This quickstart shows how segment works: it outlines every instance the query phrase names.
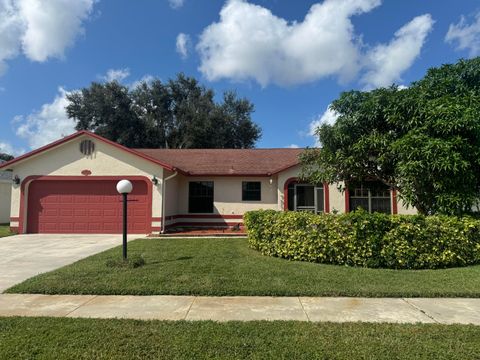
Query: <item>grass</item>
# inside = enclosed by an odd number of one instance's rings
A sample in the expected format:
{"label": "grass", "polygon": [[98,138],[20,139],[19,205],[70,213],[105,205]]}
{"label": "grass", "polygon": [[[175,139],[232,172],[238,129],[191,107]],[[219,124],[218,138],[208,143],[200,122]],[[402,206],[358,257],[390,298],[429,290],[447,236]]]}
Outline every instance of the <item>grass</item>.
{"label": "grass", "polygon": [[8,236],[13,235],[10,230],[10,228],[9,224],[0,224],[0,238]]}
{"label": "grass", "polygon": [[409,325],[350,323],[341,324],[294,322],[229,322],[225,323],[203,322],[174,322],[152,321],[51,318],[0,318],[0,359],[22,358],[49,359],[238,359],[435,359],[475,359],[480,353],[480,327],[453,325]]}
{"label": "grass", "polygon": [[121,247],[112,249],[51,272],[38,275],[7,290],[10,293],[75,294],[113,294],[150,295],[158,294],[227,296],[232,295],[299,296],[355,296],[380,297],[480,297],[480,266],[434,270],[393,270],[360,268],[289,261],[283,259],[264,256],[249,248],[246,239],[218,239],[148,239],[136,240],[128,244],[129,257],[143,256],[147,264],[137,268],[107,266],[108,261],[121,258]]}

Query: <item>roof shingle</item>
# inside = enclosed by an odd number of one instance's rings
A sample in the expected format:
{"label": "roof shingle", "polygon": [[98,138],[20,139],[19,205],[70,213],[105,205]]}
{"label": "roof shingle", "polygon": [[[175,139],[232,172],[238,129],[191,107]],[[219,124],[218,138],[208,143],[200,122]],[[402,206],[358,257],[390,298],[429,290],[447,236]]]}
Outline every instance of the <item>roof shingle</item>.
{"label": "roof shingle", "polygon": [[146,155],[173,166],[181,171],[190,175],[236,175],[269,176],[299,163],[298,156],[304,149],[297,149],[284,148],[280,149],[134,149]]}

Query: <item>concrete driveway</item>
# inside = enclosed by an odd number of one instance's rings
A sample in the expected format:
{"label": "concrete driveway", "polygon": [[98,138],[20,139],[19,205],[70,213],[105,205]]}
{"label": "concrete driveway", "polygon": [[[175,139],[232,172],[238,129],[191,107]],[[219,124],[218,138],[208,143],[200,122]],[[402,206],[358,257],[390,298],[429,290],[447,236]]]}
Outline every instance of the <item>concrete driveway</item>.
{"label": "concrete driveway", "polygon": [[[38,274],[50,271],[69,264],[81,259],[122,244],[122,235],[72,235],[30,234],[28,235],[19,235],[2,238],[0,238],[0,293],[12,286]],[[130,235],[129,240],[144,237],[140,235]]]}

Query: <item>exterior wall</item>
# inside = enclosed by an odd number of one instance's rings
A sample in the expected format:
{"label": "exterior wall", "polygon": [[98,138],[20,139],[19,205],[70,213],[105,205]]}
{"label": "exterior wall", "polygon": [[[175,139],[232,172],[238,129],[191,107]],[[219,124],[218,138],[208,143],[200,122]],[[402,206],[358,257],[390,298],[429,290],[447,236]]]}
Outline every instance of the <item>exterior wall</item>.
{"label": "exterior wall", "polygon": [[342,185],[343,187],[343,183],[339,184],[338,183],[334,184],[330,184],[329,186],[330,204],[330,212],[335,213],[345,213],[345,192],[341,190],[339,190],[339,186],[337,185]]}
{"label": "exterior wall", "polygon": [[[165,212],[167,217],[168,216],[179,214],[179,177],[182,176],[177,174],[176,176],[166,181]],[[174,174],[174,173],[165,169],[164,179]]]}
{"label": "exterior wall", "polygon": [[[28,177],[41,175],[54,176],[82,176],[82,171],[87,170],[91,172],[90,177],[99,176],[144,176],[149,180],[155,175],[158,179],[163,179],[163,168],[160,166],[103,142],[99,140],[92,139],[95,144],[95,152],[90,156],[83,155],[79,150],[79,143],[86,138],[91,139],[87,136],[82,136],[57,147],[41,153],[20,163],[13,165],[13,176],[18,175],[22,182]],[[18,219],[22,216],[26,216],[28,193],[28,183],[25,189],[23,209],[24,214],[20,214],[21,185],[13,185],[11,200],[11,227],[18,227]],[[152,217],[160,217],[162,208],[161,201],[161,187],[153,185],[152,198]]]}
{"label": "exterior wall", "polygon": [[[277,202],[277,188],[276,179],[272,179],[272,185],[269,177],[186,177],[182,175],[178,175],[178,214],[188,214],[188,203],[189,181],[214,181],[214,214],[229,215],[243,215],[246,211],[261,209],[278,209]],[[242,181],[261,181],[261,201],[242,201]],[[168,192],[167,197],[172,195]]]}
{"label": "exterior wall", "polygon": [[0,224],[8,224],[10,221],[10,207],[11,201],[12,183],[13,182],[9,181],[0,180]]}
{"label": "exterior wall", "polygon": [[398,194],[397,196],[397,202],[398,214],[405,215],[413,215],[417,214],[417,211],[415,207],[408,207],[408,208],[404,205],[402,200],[399,199]]}

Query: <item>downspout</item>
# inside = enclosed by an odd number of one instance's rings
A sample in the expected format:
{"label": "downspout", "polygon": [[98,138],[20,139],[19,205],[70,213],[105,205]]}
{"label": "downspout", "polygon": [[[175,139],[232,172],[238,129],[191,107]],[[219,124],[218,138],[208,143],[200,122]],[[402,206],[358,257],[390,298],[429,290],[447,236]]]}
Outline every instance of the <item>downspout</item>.
{"label": "downspout", "polygon": [[166,191],[166,185],[167,181],[177,176],[178,172],[176,171],[171,175],[163,180],[162,185],[162,213],[161,232],[162,234],[165,233],[166,218],[165,214],[166,210],[166,203],[165,199]]}

